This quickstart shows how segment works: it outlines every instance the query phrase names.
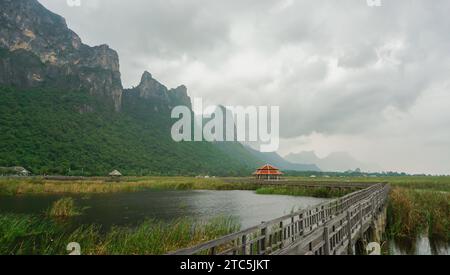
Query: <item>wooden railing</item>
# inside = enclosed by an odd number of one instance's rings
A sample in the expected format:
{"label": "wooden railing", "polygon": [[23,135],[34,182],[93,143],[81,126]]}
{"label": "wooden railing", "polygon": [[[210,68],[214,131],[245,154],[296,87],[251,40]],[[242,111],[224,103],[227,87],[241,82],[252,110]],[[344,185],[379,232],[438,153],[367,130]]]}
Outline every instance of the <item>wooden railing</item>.
{"label": "wooden railing", "polygon": [[301,187],[311,188],[315,187],[320,188],[331,188],[364,189],[371,186],[380,183],[378,182],[359,182],[349,181],[321,180],[307,181],[309,180],[293,180],[289,179],[275,180],[262,180],[251,178],[225,178],[221,180],[231,184],[233,183],[254,185],[263,186]]}
{"label": "wooden railing", "polygon": [[347,254],[357,238],[363,234],[370,226],[377,214],[383,207],[387,199],[389,187],[386,183],[376,184],[334,200],[278,218],[230,235],[189,248],[179,250],[169,254],[174,255],[257,255],[280,254],[314,254],[318,255],[341,254]]}

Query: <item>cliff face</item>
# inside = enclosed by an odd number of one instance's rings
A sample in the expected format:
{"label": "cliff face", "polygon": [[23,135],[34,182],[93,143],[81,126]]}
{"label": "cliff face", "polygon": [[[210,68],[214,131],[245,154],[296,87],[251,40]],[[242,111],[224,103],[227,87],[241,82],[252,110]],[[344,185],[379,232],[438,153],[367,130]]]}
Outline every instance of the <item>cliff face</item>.
{"label": "cliff face", "polygon": [[187,92],[187,88],[183,85],[178,87],[174,89],[169,89],[165,86],[153,78],[151,74],[146,71],[142,75],[140,84],[136,87],[131,89],[126,90],[126,95],[132,97],[137,97],[143,99],[150,100],[168,106],[170,110],[171,108],[179,105],[183,105],[191,108],[191,100]]}
{"label": "cliff face", "polygon": [[168,92],[170,104],[173,106],[182,105],[192,108],[191,102],[191,98],[188,95],[187,91],[187,87],[183,85],[180,86],[174,89],[169,90]]}
{"label": "cliff face", "polygon": [[22,88],[38,87],[42,85],[75,90],[84,89],[95,95],[101,95],[113,103],[116,110],[120,110],[122,97],[122,86],[119,68],[119,59],[117,53],[106,45],[91,47],[83,44],[79,36],[68,28],[65,19],[49,11],[35,0],[0,0],[1,11],[0,16],[0,84]]}

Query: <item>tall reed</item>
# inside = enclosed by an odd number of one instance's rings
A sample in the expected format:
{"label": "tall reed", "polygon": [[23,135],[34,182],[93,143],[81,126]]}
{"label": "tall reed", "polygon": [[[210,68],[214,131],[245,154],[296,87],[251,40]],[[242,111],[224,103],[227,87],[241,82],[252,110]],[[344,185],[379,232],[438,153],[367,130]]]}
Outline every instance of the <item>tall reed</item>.
{"label": "tall reed", "polygon": [[114,227],[104,234],[99,226],[93,225],[87,225],[74,229],[70,229],[65,226],[50,219],[35,216],[6,214],[0,216],[0,254],[5,255],[13,254],[38,255],[62,255],[67,254],[66,245],[72,242],[78,242],[81,247],[81,254],[86,255],[145,255],[163,254],[178,249],[187,247],[238,231],[240,227],[236,219],[225,217],[216,218],[209,221],[194,221],[186,218],[167,223],[154,220],[148,220],[135,227]]}
{"label": "tall reed", "polygon": [[388,208],[388,225],[387,232],[390,237],[413,237],[428,231],[429,236],[446,240],[450,240],[450,193],[430,191],[408,189],[396,187],[390,193]]}

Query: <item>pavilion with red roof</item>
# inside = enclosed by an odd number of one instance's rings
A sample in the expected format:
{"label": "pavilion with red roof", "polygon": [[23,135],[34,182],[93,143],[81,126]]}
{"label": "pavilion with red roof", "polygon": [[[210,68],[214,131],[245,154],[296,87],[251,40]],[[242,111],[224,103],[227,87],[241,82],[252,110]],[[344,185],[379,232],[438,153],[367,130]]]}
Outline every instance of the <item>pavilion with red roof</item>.
{"label": "pavilion with red roof", "polygon": [[263,180],[280,180],[283,173],[277,168],[271,165],[267,164],[258,169],[253,173],[253,177],[254,175],[256,179]]}

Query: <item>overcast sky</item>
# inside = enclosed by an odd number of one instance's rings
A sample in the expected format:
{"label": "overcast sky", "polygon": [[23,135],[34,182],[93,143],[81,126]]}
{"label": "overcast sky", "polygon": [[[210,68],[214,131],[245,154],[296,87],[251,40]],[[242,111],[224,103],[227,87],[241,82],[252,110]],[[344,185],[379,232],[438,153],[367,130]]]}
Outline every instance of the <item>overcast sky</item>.
{"label": "overcast sky", "polygon": [[382,169],[418,173],[450,174],[450,15],[450,0],[382,0],[382,7],[369,7],[366,0],[116,0],[81,0],[81,7],[70,7],[65,0],[39,0],[44,6],[66,18],[69,26],[89,45],[107,44],[119,52],[124,86],[137,85],[143,71],[148,70],[160,81],[171,88],[185,83],[191,96],[200,97],[208,103],[230,105],[280,105],[282,143],[280,154],[314,149],[321,157],[336,151],[345,151],[362,161],[378,164]]}

